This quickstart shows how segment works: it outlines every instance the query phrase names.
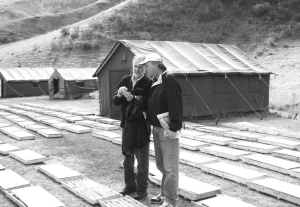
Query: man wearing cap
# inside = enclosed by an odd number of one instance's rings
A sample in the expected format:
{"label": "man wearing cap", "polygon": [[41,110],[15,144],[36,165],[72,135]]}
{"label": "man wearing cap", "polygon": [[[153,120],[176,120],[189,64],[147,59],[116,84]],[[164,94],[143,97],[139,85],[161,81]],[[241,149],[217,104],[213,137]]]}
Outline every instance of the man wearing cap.
{"label": "man wearing cap", "polygon": [[[153,126],[153,136],[155,151],[155,156],[157,168],[163,173],[161,188],[161,193],[151,199],[151,203],[157,203],[162,204],[161,207],[173,207],[177,206],[178,194],[179,170],[179,142],[180,130],[182,126],[182,120],[183,108],[181,92],[182,92],[181,88],[175,76],[166,71],[167,69],[163,62],[162,58],[156,53],[151,53],[146,56],[144,61],[139,64],[141,65],[145,65],[147,75],[154,78],[154,82],[150,89],[147,104],[147,122]],[[157,118],[162,114],[168,114],[166,121]]]}

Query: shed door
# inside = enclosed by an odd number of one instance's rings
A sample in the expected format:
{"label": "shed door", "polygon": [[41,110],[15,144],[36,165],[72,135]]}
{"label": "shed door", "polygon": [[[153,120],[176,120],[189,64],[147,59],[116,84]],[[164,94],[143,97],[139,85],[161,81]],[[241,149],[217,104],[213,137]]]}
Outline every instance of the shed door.
{"label": "shed door", "polygon": [[115,106],[112,102],[112,98],[113,94],[117,91],[117,87],[119,83],[123,77],[130,74],[130,70],[110,70],[109,73],[109,94],[110,102],[111,114],[111,118],[119,118],[121,117],[120,106]]}
{"label": "shed door", "polygon": [[53,82],[54,94],[54,95],[58,93],[59,91],[59,79],[58,78],[54,78]]}

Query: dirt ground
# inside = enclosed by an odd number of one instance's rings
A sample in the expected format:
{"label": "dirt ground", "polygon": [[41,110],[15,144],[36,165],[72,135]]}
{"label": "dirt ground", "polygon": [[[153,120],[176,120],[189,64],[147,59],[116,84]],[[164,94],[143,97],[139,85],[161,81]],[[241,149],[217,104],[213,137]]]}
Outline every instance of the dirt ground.
{"label": "dirt ground", "polygon": [[[16,141],[0,133],[0,140],[25,149],[30,149],[46,156],[48,159],[45,163],[59,163],[69,167],[81,173],[87,177],[97,182],[107,186],[117,191],[121,190],[123,186],[123,171],[120,165],[122,158],[119,146],[103,140],[93,137],[91,133],[81,135],[77,135],[63,130],[63,138],[48,139],[36,134],[36,140],[24,141]],[[231,196],[252,204],[258,207],[296,207],[296,205],[252,190],[241,184],[202,172],[200,169],[180,164],[180,172],[184,173],[188,176],[221,188],[222,194]],[[68,206],[73,207],[91,207],[91,205],[67,190],[58,183],[37,170],[38,164],[27,166],[7,156],[0,156],[0,163],[8,168],[13,170],[35,185],[41,186]],[[8,105],[26,102],[55,106],[89,112],[97,113],[99,108],[98,99],[74,100],[49,100],[45,97],[20,98],[0,99],[0,105]],[[220,122],[232,122],[245,121],[263,126],[269,126],[296,131],[300,131],[299,126],[299,121],[285,119],[269,114],[260,114],[264,116],[263,120],[258,119],[255,114],[233,115],[225,119],[221,119]],[[298,185],[300,185],[300,180],[269,170],[246,164],[240,161],[233,161],[221,158],[217,158],[218,160],[261,172],[266,174],[270,177]],[[158,206],[149,203],[149,198],[159,193],[159,188],[155,185],[149,182],[148,197],[140,201],[147,206]],[[15,207],[16,205],[2,193],[0,193],[1,207]],[[179,207],[193,207],[192,203],[184,198],[180,197]],[[214,121],[210,119],[204,119],[197,122],[204,124],[213,125]],[[210,155],[196,152],[194,153],[201,154],[207,157],[214,157]],[[154,158],[150,156],[150,160],[154,162]],[[115,130],[116,133],[120,133],[120,130]]]}

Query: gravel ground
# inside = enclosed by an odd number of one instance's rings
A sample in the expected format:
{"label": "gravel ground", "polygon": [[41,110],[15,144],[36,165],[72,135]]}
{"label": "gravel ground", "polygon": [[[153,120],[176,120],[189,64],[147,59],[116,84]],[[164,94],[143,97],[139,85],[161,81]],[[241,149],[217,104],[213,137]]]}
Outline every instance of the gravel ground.
{"label": "gravel ground", "polygon": [[[92,137],[91,133],[81,135],[77,135],[66,131],[62,131],[64,138],[48,139],[36,134],[37,139],[28,141],[16,141],[0,133],[0,140],[25,149],[30,149],[48,157],[47,163],[59,163],[69,167],[81,173],[87,177],[95,181],[105,185],[117,191],[121,190],[123,186],[123,171],[120,165],[122,158],[119,146],[103,140]],[[244,185],[236,183],[232,181],[202,172],[200,169],[180,164],[180,171],[188,176],[221,188],[222,194],[234,197],[259,207],[296,207],[297,205],[276,198],[250,189]],[[0,156],[0,163],[10,169],[14,170],[35,185],[40,185],[68,206],[73,207],[88,207],[92,206],[64,188],[58,183],[37,170],[38,164],[27,166],[15,160],[8,156]],[[99,107],[97,99],[69,100],[48,100],[48,97],[40,97],[0,99],[0,105],[8,105],[26,102],[55,106],[89,112],[98,113]],[[245,121],[262,126],[269,126],[296,131],[299,131],[299,121],[285,119],[272,115],[264,113],[263,121],[259,119],[253,114],[233,115],[225,119],[221,119],[220,122],[232,122]],[[220,161],[265,173],[270,177],[298,185],[300,185],[300,180],[286,175],[252,165],[246,164],[241,161],[233,161],[217,157],[216,158]],[[0,193],[0,199],[1,207],[13,207],[17,205],[12,202],[2,193]],[[159,192],[159,188],[153,184],[149,182],[149,198],[155,195]],[[180,196],[179,207],[189,207],[194,206],[188,201]],[[211,125],[215,122],[209,119],[201,119],[193,122]],[[148,206],[158,206],[149,203],[148,199],[144,199],[141,202]],[[195,153],[209,157],[213,156],[199,152]],[[153,157],[150,157],[151,161],[155,161]],[[120,133],[120,130],[115,130],[116,133]]]}

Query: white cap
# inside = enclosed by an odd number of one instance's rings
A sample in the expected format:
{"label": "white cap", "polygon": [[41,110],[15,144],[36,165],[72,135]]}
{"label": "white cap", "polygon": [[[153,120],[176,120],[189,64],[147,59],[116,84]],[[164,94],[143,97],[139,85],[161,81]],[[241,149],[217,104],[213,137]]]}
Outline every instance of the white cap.
{"label": "white cap", "polygon": [[161,62],[163,61],[161,57],[160,58],[159,54],[155,53],[150,53],[146,56],[145,60],[138,64],[141,65],[142,65],[148,62],[149,62],[156,61],[154,62],[158,61],[162,61]]}

